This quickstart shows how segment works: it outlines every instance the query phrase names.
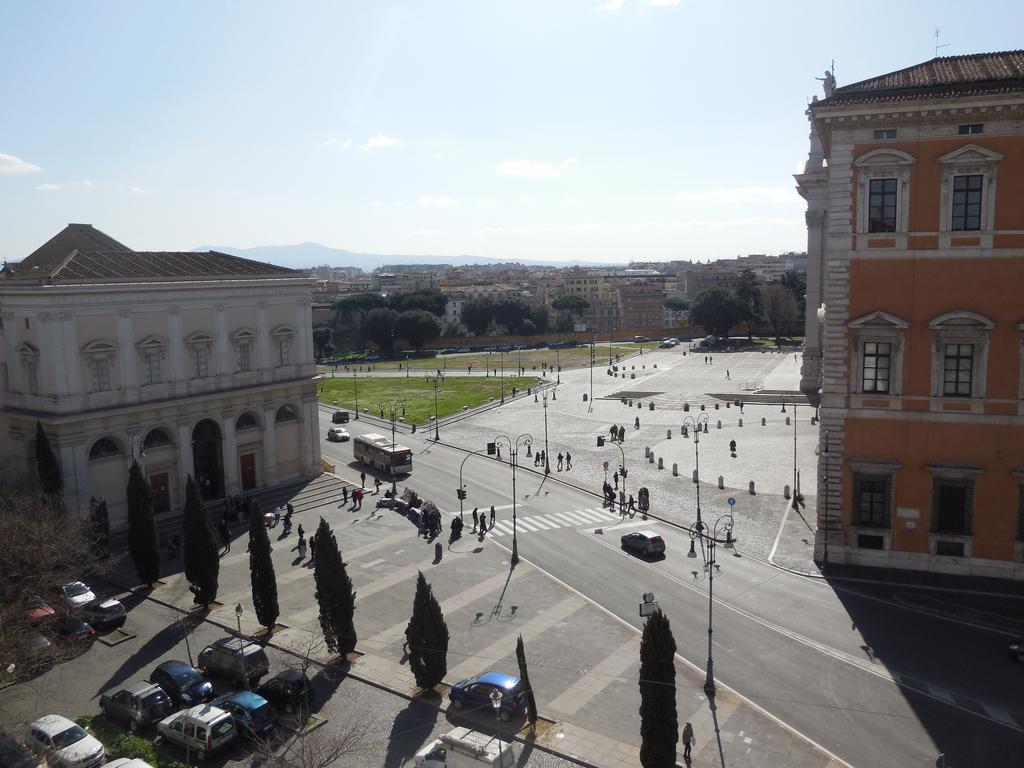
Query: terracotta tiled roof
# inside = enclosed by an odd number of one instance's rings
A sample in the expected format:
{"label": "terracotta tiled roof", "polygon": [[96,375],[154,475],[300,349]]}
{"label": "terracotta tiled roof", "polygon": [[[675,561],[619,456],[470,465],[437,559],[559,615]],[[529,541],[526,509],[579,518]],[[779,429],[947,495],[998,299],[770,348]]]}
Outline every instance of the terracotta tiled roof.
{"label": "terracotta tiled roof", "polygon": [[1024,50],[936,58],[914,66],[837,88],[832,96],[818,102],[816,106],[840,106],[864,103],[907,101],[923,99],[949,97],[966,97],[987,94],[1024,92]]}
{"label": "terracotta tiled roof", "polygon": [[205,280],[258,277],[291,277],[304,275],[304,271],[285,268],[214,251],[202,252],[75,251],[70,254],[46,276],[51,281],[74,280],[120,281],[125,280]]}

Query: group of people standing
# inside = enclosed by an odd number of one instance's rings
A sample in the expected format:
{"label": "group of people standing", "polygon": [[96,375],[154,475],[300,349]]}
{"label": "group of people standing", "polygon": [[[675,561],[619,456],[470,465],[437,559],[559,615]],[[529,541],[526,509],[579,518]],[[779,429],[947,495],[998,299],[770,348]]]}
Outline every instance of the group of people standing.
{"label": "group of people standing", "polygon": [[480,534],[484,534],[489,527],[494,528],[496,517],[496,510],[492,504],[489,511],[490,526],[488,526],[488,516],[487,512],[478,513],[478,508],[475,506],[472,512],[473,526],[472,532],[476,534],[478,526]]}
{"label": "group of people standing", "polygon": [[428,539],[432,539],[439,535],[441,528],[441,512],[435,508],[433,509],[424,509],[421,513],[418,526],[418,535]]}

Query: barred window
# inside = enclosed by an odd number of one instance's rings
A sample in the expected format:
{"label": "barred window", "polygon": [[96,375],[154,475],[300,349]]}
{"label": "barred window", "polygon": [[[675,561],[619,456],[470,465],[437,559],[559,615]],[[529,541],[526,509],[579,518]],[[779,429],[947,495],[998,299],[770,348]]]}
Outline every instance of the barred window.
{"label": "barred window", "polygon": [[883,233],[896,232],[897,191],[897,179],[893,178],[871,179],[869,185],[869,202],[868,229],[869,233]]}
{"label": "barred window", "polygon": [[971,534],[973,505],[973,480],[957,480],[946,478],[935,478],[933,486],[933,512],[932,527],[934,532],[967,535]]}
{"label": "barred window", "polygon": [[974,349],[974,344],[946,344],[944,356],[943,389],[943,394],[947,396],[960,397],[971,397]]}
{"label": "barred window", "polygon": [[952,223],[951,227],[953,231],[979,231],[981,226],[982,189],[983,177],[980,173],[975,175],[962,175],[953,177],[953,194]]}
{"label": "barred window", "polygon": [[854,503],[855,525],[869,527],[889,528],[889,497],[890,478],[885,475],[854,474]]}
{"label": "barred window", "polygon": [[886,393],[890,391],[889,380],[891,353],[891,342],[865,342],[863,346],[863,369],[862,392]]}

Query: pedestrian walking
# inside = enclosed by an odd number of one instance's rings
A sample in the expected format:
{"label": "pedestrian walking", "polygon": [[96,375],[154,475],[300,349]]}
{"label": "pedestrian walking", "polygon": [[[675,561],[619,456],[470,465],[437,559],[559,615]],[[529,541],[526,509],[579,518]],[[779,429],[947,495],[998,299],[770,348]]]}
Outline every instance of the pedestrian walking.
{"label": "pedestrian walking", "polygon": [[560,451],[557,456],[557,471],[562,471],[564,458],[562,453]]}
{"label": "pedestrian walking", "polygon": [[683,759],[688,763],[691,761],[691,749],[694,742],[694,734],[692,725],[690,722],[686,722],[682,733],[682,737],[684,745]]}
{"label": "pedestrian walking", "polygon": [[726,380],[731,380],[731,375],[729,370],[727,368],[726,375]]}
{"label": "pedestrian walking", "polygon": [[358,504],[357,509],[361,509],[362,504],[364,495],[362,488],[357,493],[357,500]]}
{"label": "pedestrian walking", "polygon": [[710,356],[709,354],[708,362],[709,360],[709,365],[712,365],[713,363],[713,356]]}
{"label": "pedestrian walking", "polygon": [[366,475],[364,471],[360,473],[361,484],[360,488],[364,488],[365,486]]}
{"label": "pedestrian walking", "polygon": [[618,430],[618,440],[620,443],[624,442],[625,436],[625,426],[620,426]]}
{"label": "pedestrian walking", "polygon": [[636,507],[634,497],[631,493],[628,498],[628,502],[627,511],[632,519],[636,512]]}
{"label": "pedestrian walking", "polygon": [[223,546],[225,552],[230,552],[231,542],[231,535],[230,528],[226,520],[222,519],[219,526],[219,530],[222,538]]}
{"label": "pedestrian walking", "polygon": [[567,471],[572,469],[571,463],[572,461],[571,455],[567,450],[565,457],[565,468]]}
{"label": "pedestrian walking", "polygon": [[301,540],[302,537],[303,539],[304,534],[304,530],[302,524],[300,523],[297,528],[297,532]]}
{"label": "pedestrian walking", "polygon": [[744,404],[745,403],[741,400],[739,403],[740,411],[741,414],[743,414]]}
{"label": "pedestrian walking", "polygon": [[379,495],[380,492],[381,482],[379,478],[375,478],[374,480],[375,488],[375,495]]}
{"label": "pedestrian walking", "polygon": [[634,428],[638,430],[640,427],[640,421],[639,416],[635,418]]}
{"label": "pedestrian walking", "polygon": [[625,516],[626,512],[626,499],[624,491],[619,490],[619,497],[620,515]]}
{"label": "pedestrian walking", "polygon": [[494,505],[491,505],[490,510],[490,527],[492,528],[494,527],[496,514]]}
{"label": "pedestrian walking", "polygon": [[475,533],[478,526],[478,511],[475,506],[472,512],[473,526],[472,532]]}
{"label": "pedestrian walking", "polygon": [[347,485],[343,485],[343,504],[338,506],[347,505],[348,501],[348,496],[349,494]]}
{"label": "pedestrian walking", "polygon": [[305,538],[300,538],[298,544],[297,548],[299,555],[300,560],[305,559],[307,552],[307,544]]}
{"label": "pedestrian walking", "polygon": [[618,490],[619,475],[619,471],[617,470],[613,473],[614,489]]}

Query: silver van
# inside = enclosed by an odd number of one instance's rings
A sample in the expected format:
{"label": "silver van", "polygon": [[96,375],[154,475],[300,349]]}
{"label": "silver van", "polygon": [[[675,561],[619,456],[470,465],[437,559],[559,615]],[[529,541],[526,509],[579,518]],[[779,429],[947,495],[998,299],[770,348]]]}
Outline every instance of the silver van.
{"label": "silver van", "polygon": [[269,670],[269,661],[263,648],[257,644],[237,637],[227,637],[217,641],[203,649],[198,656],[198,668],[205,673],[230,679],[242,686],[250,686],[258,682]]}
{"label": "silver van", "polygon": [[200,761],[229,743],[237,736],[233,718],[229,712],[209,704],[202,704],[173,714],[157,724],[158,737],[195,753]]}

